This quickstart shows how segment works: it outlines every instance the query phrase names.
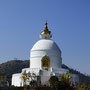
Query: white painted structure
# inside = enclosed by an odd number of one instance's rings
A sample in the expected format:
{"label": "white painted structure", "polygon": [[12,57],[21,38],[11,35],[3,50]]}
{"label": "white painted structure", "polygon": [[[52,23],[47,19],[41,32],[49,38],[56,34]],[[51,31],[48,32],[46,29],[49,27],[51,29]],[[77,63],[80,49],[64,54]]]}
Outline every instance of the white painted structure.
{"label": "white painted structure", "polygon": [[62,59],[61,56],[61,52],[59,48],[58,47],[55,42],[49,39],[43,39],[41,40],[40,40],[37,42],[36,43],[32,48],[31,50],[30,57],[30,68],[41,68],[41,61],[42,57],[46,55],[47,56],[49,56],[51,64],[50,62],[50,69],[51,67],[56,68],[61,68]]}
{"label": "white painted structure", "polygon": [[[21,79],[22,74],[25,70],[27,74],[29,71],[31,74],[31,76],[34,72],[36,75],[37,76],[39,76],[42,84],[46,84],[47,83],[49,78],[51,77],[49,76],[54,76],[52,75],[58,76],[58,73],[69,73],[69,70],[61,68],[62,63],[61,52],[61,51],[57,45],[54,41],[50,39],[52,36],[51,32],[48,30],[47,25],[47,22],[45,23],[45,27],[43,31],[41,32],[40,36],[41,40],[37,41],[33,47],[32,48],[30,52],[30,66],[31,67],[22,69],[22,72],[18,74],[13,74],[12,77],[12,85],[17,86],[23,86],[23,81]],[[79,79],[77,75],[74,74],[70,75],[74,78],[70,81],[78,81]],[[45,57],[45,59],[42,58]]]}

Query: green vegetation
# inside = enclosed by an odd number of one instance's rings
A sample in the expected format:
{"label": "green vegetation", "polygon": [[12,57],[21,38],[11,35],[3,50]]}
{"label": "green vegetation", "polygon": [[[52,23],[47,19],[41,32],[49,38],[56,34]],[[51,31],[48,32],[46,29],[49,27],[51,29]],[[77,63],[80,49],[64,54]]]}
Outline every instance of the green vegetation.
{"label": "green vegetation", "polygon": [[0,71],[1,73],[5,73],[5,75],[10,76],[15,73],[21,73],[21,71],[24,67],[25,68],[29,67],[29,60],[22,61],[20,60],[12,60],[14,61],[9,61],[5,63],[0,64]]}
{"label": "green vegetation", "polygon": [[[36,78],[36,74],[34,73],[32,73],[32,76],[30,72],[26,73],[26,69],[22,74],[21,79],[23,82],[24,87],[26,85],[31,85],[31,84],[32,83],[32,86],[34,83],[36,86],[36,81],[32,79],[35,79]],[[30,81],[31,80],[33,82],[31,82]],[[28,82],[28,83],[27,84],[27,82]],[[30,79],[30,80],[29,80],[29,79]]]}
{"label": "green vegetation", "polygon": [[69,80],[73,77],[69,75],[71,74],[70,73],[60,73],[59,72],[61,81],[65,81],[69,82]]}
{"label": "green vegetation", "polygon": [[25,68],[29,67],[29,60],[22,61],[20,60],[12,60],[14,61],[9,61],[5,63],[0,64],[0,73],[2,73],[6,75],[7,79],[7,80],[9,83],[10,85],[11,83],[12,74],[16,73],[20,73],[23,68]]}
{"label": "green vegetation", "polygon": [[0,84],[4,79],[5,81],[5,74],[0,72]]}
{"label": "green vegetation", "polygon": [[[60,79],[55,76],[51,76],[49,80],[50,85],[49,83],[46,87],[46,85],[24,85],[24,87],[15,87],[11,86],[7,87],[0,87],[0,90],[90,90],[90,85],[86,85],[85,83],[81,82],[76,82],[75,81],[74,86],[71,86],[69,81],[66,79],[67,75],[65,76],[61,75],[63,76],[59,76],[63,79]],[[22,74],[26,76],[26,72],[22,72],[24,73]],[[27,80],[25,79],[27,78],[23,79],[23,80]],[[69,79],[69,78],[68,77],[68,79]]]}
{"label": "green vegetation", "polygon": [[53,90],[74,90],[74,87],[70,86],[69,80],[68,82],[67,80],[65,77],[61,76],[61,78],[64,78],[60,80],[55,76],[51,76],[49,80],[50,84],[50,86],[51,86]]}

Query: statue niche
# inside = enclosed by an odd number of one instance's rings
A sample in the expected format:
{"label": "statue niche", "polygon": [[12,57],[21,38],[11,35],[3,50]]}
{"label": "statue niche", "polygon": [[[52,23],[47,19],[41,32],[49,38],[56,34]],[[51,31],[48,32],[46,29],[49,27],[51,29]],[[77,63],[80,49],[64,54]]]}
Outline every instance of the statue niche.
{"label": "statue niche", "polygon": [[50,60],[48,56],[43,56],[41,60],[41,67],[44,68],[49,68],[50,66]]}

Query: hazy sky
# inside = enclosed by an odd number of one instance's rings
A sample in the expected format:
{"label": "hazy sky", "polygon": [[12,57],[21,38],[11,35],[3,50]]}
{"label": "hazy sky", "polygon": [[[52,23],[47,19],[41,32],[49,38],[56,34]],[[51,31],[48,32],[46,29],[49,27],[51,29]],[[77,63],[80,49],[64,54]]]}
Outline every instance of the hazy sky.
{"label": "hazy sky", "polygon": [[90,0],[0,0],[0,64],[9,60],[13,60],[15,58],[21,59],[26,60],[24,59],[29,59],[30,50],[35,43],[40,39],[39,36],[42,29],[43,31],[45,19],[46,20],[48,21],[48,27],[49,29],[52,33],[52,39],[57,43],[60,48],[62,52],[62,62],[68,66],[77,70],[79,70],[79,71],[90,75]]}

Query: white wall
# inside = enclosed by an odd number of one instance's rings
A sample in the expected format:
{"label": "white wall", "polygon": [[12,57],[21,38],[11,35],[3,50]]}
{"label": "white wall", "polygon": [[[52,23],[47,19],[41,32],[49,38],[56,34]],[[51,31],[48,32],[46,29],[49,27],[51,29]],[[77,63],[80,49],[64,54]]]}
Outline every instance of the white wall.
{"label": "white wall", "polygon": [[50,67],[55,68],[61,68],[62,60],[60,52],[52,50],[33,50],[35,51],[31,51],[30,56],[30,68],[41,68],[41,61],[42,57],[46,55],[49,56],[50,60]]}
{"label": "white wall", "polygon": [[20,77],[21,77],[21,74],[19,73],[17,74],[13,74],[12,77],[12,85],[17,86],[17,87],[22,86],[22,84],[21,86],[22,81]]}

